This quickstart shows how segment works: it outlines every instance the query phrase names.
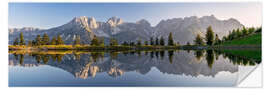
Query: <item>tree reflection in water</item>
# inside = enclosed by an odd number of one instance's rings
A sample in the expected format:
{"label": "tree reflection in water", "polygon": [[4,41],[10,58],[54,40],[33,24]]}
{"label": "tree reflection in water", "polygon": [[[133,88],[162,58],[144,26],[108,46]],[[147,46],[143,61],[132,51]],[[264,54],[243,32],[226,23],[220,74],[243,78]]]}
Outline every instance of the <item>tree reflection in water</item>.
{"label": "tree reflection in water", "polygon": [[171,64],[173,63],[173,59],[174,51],[173,50],[169,50],[168,53],[169,60]]}
{"label": "tree reflection in water", "polygon": [[[161,64],[167,68],[171,68],[173,70],[175,66],[183,64],[184,65],[188,65],[187,60],[188,59],[192,60],[193,57],[195,59],[199,61],[205,60],[206,62],[205,67],[209,67],[209,71],[210,70],[215,67],[212,65],[219,60],[219,56],[222,55],[224,60],[228,60],[234,65],[254,66],[255,65],[261,63],[261,60],[256,60],[252,59],[242,56],[238,56],[214,50],[190,50],[189,53],[179,51],[171,50],[163,51],[165,50],[157,50],[153,51],[133,51],[117,52],[113,51],[109,52],[72,52],[67,54],[63,53],[53,53],[55,54],[47,53],[29,53],[28,56],[34,59],[37,64],[45,64],[59,66],[67,68],[69,70],[75,67],[80,67],[79,70],[73,70],[76,72],[76,76],[86,78],[89,76],[85,74],[90,72],[92,77],[95,77],[96,73],[106,70],[112,76],[121,76],[125,70],[129,70],[132,68],[137,68],[138,72],[142,72],[147,73],[150,69],[152,64],[153,66]],[[24,64],[25,60],[24,60],[27,56],[27,53],[14,53],[13,55],[15,59],[20,65]],[[109,57],[107,63],[102,62],[104,59],[104,57]],[[192,58],[186,58],[182,55],[191,55]],[[130,67],[124,70],[123,67]],[[194,51],[194,54],[190,53]],[[154,59],[156,61],[150,61]],[[69,61],[64,61],[68,59]],[[73,60],[69,60],[71,58]],[[150,65],[149,67],[146,65]]]}

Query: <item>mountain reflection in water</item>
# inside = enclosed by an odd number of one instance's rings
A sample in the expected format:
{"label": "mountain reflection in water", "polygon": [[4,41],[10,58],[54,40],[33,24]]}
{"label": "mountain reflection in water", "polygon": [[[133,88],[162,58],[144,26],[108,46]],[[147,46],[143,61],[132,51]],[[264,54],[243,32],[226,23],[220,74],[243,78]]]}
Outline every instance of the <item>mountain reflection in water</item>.
{"label": "mountain reflection in water", "polygon": [[238,65],[249,66],[253,66],[259,63],[258,61],[251,59],[240,57],[235,56],[228,54],[219,52],[212,50],[183,51],[174,51],[142,51],[120,52],[85,52],[81,53],[77,52],[67,53],[69,54],[55,52],[54,54],[48,53],[29,53],[25,54],[21,53],[13,53],[9,60],[9,66],[33,67],[46,64],[55,67],[60,68],[71,73],[76,77],[85,79],[90,76],[94,78],[98,73],[105,72],[110,76],[115,77],[123,75],[125,72],[134,71],[143,75],[148,73],[152,67],[156,67],[160,72],[169,74],[180,75],[190,75],[196,77],[199,75],[210,76],[214,77],[218,72],[223,71],[228,71],[233,73],[238,71]]}
{"label": "mountain reflection in water", "polygon": [[238,80],[243,70],[249,70],[248,68],[256,67],[262,61],[257,58],[253,59],[245,56],[239,56],[228,53],[224,53],[220,51],[210,50],[168,50],[164,51],[160,50],[152,51],[128,51],[114,52],[110,51],[104,52],[74,51],[9,51],[9,85],[12,86],[235,86],[239,80]]}

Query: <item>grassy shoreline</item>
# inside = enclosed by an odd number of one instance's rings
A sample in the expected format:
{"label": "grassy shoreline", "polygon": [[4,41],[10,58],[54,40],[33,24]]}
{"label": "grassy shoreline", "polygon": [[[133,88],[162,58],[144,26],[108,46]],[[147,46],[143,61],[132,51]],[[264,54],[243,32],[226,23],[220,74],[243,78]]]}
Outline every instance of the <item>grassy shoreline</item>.
{"label": "grassy shoreline", "polygon": [[9,45],[9,50],[115,50],[119,51],[128,50],[156,50],[163,49],[161,50],[168,49],[180,49],[180,46],[152,46],[148,45],[142,46],[124,46],[120,45],[116,46],[99,46],[83,45],[49,45],[33,46],[19,46]]}
{"label": "grassy shoreline", "polygon": [[33,46],[19,46],[9,45],[9,50],[23,50],[27,51],[36,50],[42,51],[55,50],[86,50],[103,51],[109,51],[107,50],[115,51],[119,51],[136,50],[164,50],[173,49],[180,50],[178,49],[185,50],[196,50],[207,49],[224,50],[229,50],[234,49],[238,50],[249,49],[261,49],[261,45],[224,45],[206,46],[191,45],[177,46],[149,46],[151,45],[145,46],[120,46],[122,45],[116,46],[99,46],[81,45],[51,45]]}

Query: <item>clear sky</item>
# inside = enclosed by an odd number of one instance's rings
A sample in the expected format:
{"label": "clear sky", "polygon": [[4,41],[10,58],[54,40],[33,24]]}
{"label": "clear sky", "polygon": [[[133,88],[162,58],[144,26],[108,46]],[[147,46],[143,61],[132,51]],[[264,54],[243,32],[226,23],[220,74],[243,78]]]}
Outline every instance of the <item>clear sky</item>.
{"label": "clear sky", "polygon": [[153,27],[154,26],[163,19],[182,18],[192,16],[197,16],[199,17],[207,15],[213,15],[219,19],[223,20],[225,19],[234,18],[236,19],[246,26],[250,27],[251,26],[261,26],[262,22],[262,4],[257,2],[247,2],[245,3],[9,3],[9,28],[33,27],[42,28],[47,29],[45,28],[50,28],[65,24],[65,23],[69,22],[72,18],[82,16],[94,17],[98,21],[105,21],[109,18],[115,16],[121,18],[126,22],[135,22],[141,19],[145,19],[149,21]]}

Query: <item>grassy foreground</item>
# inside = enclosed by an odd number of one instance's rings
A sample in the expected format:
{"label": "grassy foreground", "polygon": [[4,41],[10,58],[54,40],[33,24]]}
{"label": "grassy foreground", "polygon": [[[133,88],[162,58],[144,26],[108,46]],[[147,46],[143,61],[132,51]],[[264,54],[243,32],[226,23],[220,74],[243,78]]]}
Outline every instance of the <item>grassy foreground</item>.
{"label": "grassy foreground", "polygon": [[261,45],[262,41],[262,37],[261,39],[262,36],[261,33],[257,33],[255,34],[254,34],[244,37],[237,39],[233,39],[235,40],[225,42],[220,45],[222,45],[226,46],[233,45]]}

